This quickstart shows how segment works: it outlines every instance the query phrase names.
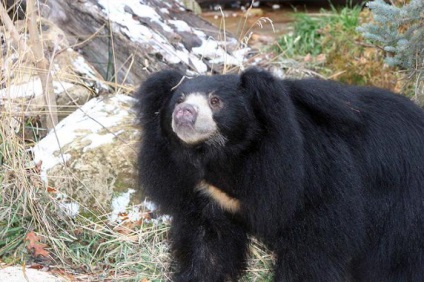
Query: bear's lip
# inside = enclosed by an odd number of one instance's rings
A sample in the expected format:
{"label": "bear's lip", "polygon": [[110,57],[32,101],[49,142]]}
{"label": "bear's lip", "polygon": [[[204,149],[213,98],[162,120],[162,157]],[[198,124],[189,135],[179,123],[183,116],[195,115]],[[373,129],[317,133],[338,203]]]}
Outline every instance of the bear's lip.
{"label": "bear's lip", "polygon": [[175,126],[173,130],[177,137],[183,142],[187,144],[198,144],[206,141],[213,136],[213,133],[209,131],[203,132],[202,130],[198,130],[193,124],[187,123],[181,123],[179,124],[175,124]]}
{"label": "bear's lip", "polygon": [[183,116],[176,119],[174,119],[175,124],[177,127],[181,127],[179,126],[194,128],[194,125],[195,121],[192,117],[188,116]]}
{"label": "bear's lip", "polygon": [[175,123],[175,127],[174,132],[177,133],[180,131],[186,131],[188,130],[193,132],[196,131],[193,123],[189,121],[180,121]]}
{"label": "bear's lip", "polygon": [[175,122],[175,126],[173,129],[173,130],[177,135],[180,139],[184,139],[181,137],[185,137],[196,134],[196,130],[193,123],[189,122],[190,121],[185,122],[181,122],[181,121],[179,122]]}

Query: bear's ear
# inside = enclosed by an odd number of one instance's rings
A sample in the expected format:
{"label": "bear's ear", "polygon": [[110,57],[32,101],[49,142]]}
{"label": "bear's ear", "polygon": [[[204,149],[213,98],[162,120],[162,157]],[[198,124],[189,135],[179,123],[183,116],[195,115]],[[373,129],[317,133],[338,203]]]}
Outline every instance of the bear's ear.
{"label": "bear's ear", "polygon": [[[253,95],[252,98],[255,98],[254,96],[256,96],[272,87],[275,81],[275,79],[272,74],[264,70],[258,68],[252,67],[243,72],[240,77],[241,81],[241,88],[249,95]],[[261,97],[256,97],[257,99]]]}
{"label": "bear's ear", "polygon": [[135,96],[137,100],[136,107],[141,121],[147,121],[155,117],[164,104],[168,102],[175,89],[181,82],[183,78],[183,74],[177,71],[173,70],[166,70],[155,73],[149,77],[145,81],[138,90]]}
{"label": "bear's ear", "polygon": [[282,110],[278,108],[286,104],[280,100],[287,98],[281,83],[269,72],[256,68],[250,68],[241,74],[240,79],[240,87],[243,94],[249,99],[252,106],[257,117],[264,122],[268,122],[275,119],[275,113]]}

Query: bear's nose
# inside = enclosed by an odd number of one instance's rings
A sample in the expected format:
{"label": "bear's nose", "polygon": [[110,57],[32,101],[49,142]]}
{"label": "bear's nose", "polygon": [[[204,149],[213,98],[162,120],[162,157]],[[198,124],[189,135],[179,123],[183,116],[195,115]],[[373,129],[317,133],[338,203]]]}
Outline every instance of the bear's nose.
{"label": "bear's nose", "polygon": [[195,108],[191,104],[184,103],[177,105],[177,106],[174,111],[174,117],[175,121],[179,124],[184,123],[189,123],[194,124],[195,121],[197,116],[197,112]]}

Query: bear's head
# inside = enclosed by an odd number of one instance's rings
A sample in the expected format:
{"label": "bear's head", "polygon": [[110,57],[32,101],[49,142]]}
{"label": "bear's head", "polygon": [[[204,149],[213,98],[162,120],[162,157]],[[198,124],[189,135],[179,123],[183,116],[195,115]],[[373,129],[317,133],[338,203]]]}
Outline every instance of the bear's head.
{"label": "bear's head", "polygon": [[[173,132],[182,142],[188,145],[194,145],[205,142],[207,144],[224,146],[227,142],[235,142],[235,139],[245,139],[245,134],[248,126],[248,121],[252,119],[250,107],[245,96],[240,92],[238,76],[230,75],[224,76],[202,76],[190,79],[186,78],[181,83],[175,90],[167,106],[165,116],[164,114],[165,123],[170,124]],[[163,125],[167,128],[167,124]]]}
{"label": "bear's head", "polygon": [[225,75],[186,77],[176,71],[164,71],[153,74],[142,86],[138,94],[142,127],[153,130],[159,129],[163,137],[172,138],[187,146],[195,146],[201,144],[219,146],[242,145],[257,137],[261,129],[260,123],[261,113],[256,110],[262,106],[258,98],[263,89],[256,89],[269,81],[273,77],[264,78],[265,73],[255,70],[251,70],[239,75]]}

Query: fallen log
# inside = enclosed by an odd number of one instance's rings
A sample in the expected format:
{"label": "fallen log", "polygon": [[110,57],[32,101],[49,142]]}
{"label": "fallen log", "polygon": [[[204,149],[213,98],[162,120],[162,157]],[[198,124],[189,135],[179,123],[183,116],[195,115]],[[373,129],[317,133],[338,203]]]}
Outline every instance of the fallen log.
{"label": "fallen log", "polygon": [[42,15],[57,24],[67,35],[70,42],[103,76],[106,80],[118,83],[138,84],[147,74],[161,69],[170,68],[178,69],[185,72],[205,73],[224,68],[229,65],[234,66],[240,65],[241,56],[237,57],[231,53],[239,47],[238,42],[212,25],[185,8],[175,0],[116,1],[94,0],[77,1],[57,0],[50,0],[42,10]]}

